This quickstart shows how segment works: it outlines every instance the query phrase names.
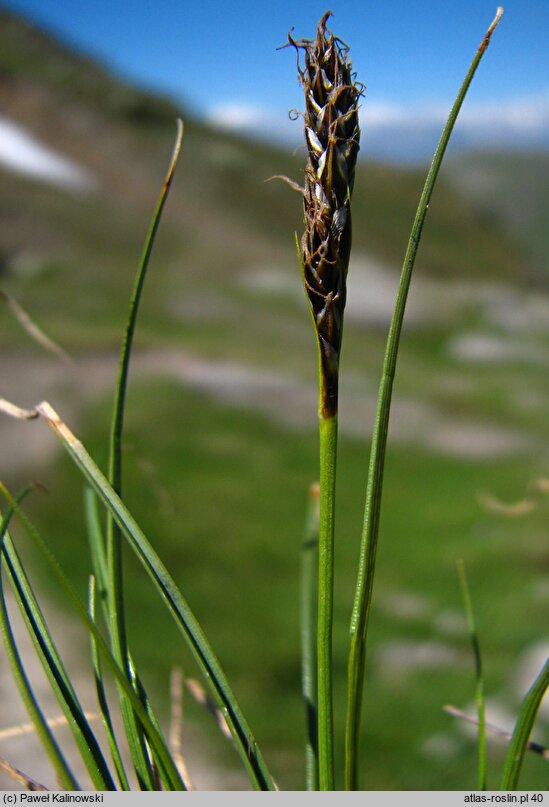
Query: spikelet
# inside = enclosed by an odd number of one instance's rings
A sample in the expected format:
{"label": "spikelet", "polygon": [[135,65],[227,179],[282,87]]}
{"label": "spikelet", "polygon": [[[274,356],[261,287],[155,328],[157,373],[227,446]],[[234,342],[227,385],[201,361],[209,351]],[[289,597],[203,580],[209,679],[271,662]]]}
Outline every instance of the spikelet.
{"label": "spikelet", "polygon": [[351,220],[350,203],[359,144],[358,102],[364,88],[355,81],[347,46],[325,27],[331,12],[327,12],[318,24],[316,39],[295,41],[289,35],[289,42],[297,49],[299,77],[304,89],[305,100],[304,126],[308,157],[305,172],[304,203],[304,232],[301,242],[301,249],[305,288],[311,307],[319,344],[323,385],[319,410],[323,417],[331,417],[337,413],[338,373],[346,292],[346,280],[351,244]]}

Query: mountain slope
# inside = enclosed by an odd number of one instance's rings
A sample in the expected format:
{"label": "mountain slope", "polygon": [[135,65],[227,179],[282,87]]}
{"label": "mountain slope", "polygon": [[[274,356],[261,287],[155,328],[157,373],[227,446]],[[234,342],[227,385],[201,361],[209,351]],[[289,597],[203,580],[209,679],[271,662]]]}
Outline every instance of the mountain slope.
{"label": "mountain slope", "polygon": [[[300,199],[279,182],[264,183],[273,174],[286,174],[300,182],[304,154],[294,155],[210,129],[192,118],[167,99],[158,98],[111,75],[103,68],[6,11],[0,11],[0,42],[2,85],[1,114],[25,127],[46,144],[79,163],[97,177],[101,187],[93,199],[56,199],[53,204],[45,204],[46,192],[7,177],[0,194],[2,209],[17,207],[18,235],[2,230],[0,249],[10,254],[26,248],[24,233],[49,232],[49,245],[58,239],[52,234],[61,230],[86,264],[91,254],[77,245],[71,227],[89,229],[83,222],[101,208],[107,215],[96,218],[92,242],[110,244],[118,262],[129,245],[130,230],[135,230],[135,245],[143,236],[143,221],[130,223],[136,213],[147,214],[157,193],[174,134],[176,115],[184,117],[186,128],[183,156],[168,214],[171,221],[179,209],[179,229],[191,240],[190,251],[193,260],[203,264],[222,255],[225,263],[241,262],[244,255],[274,251],[276,261],[281,252],[291,261],[293,232],[301,227]],[[528,275],[534,267],[496,223],[478,220],[473,206],[442,182],[434,199],[419,264],[426,272],[505,277]],[[354,205],[354,234],[356,249],[372,253],[391,264],[400,262],[424,172],[362,163],[357,178]],[[368,131],[363,133],[363,155],[367,156]],[[72,208],[68,223],[63,217],[66,206]],[[108,249],[100,253],[101,260],[109,261]]]}
{"label": "mountain slope", "polygon": [[175,109],[170,101],[145,92],[127,82],[117,78],[91,58],[84,56],[61,43],[53,36],[20,17],[0,7],[0,21],[1,71],[3,91],[11,95],[21,92],[39,92],[39,87],[55,93],[66,102],[85,107],[101,108],[107,116],[133,123],[153,125],[160,125],[172,122]]}
{"label": "mountain slope", "polygon": [[532,262],[544,268],[546,278],[549,268],[549,230],[547,223],[549,216],[549,152],[530,153],[516,152],[493,153],[489,152],[477,152],[451,158],[447,165],[452,184],[462,192],[481,220],[499,222],[512,233]]}
{"label": "mountain slope", "polygon": [[[301,198],[283,182],[264,180],[282,173],[300,182],[304,157],[210,129],[167,101],[132,86],[4,11],[0,19],[1,115],[89,172],[96,184],[88,189],[64,188],[0,168],[0,290],[10,292],[75,361],[69,368],[31,342],[5,307],[1,309],[2,395],[26,407],[50,399],[100,463],[105,459],[112,392],[122,331],[135,271],[175,136],[175,115],[184,114],[186,128],[182,155],[155,247],[142,305],[126,413],[124,497],[188,597],[219,655],[282,787],[301,788],[304,723],[299,683],[298,566],[307,490],[318,474],[315,396],[317,356],[295,253],[294,232],[301,230]],[[364,747],[370,789],[459,789],[474,781],[474,746],[441,710],[445,702],[466,708],[474,689],[454,559],[464,557],[484,639],[486,689],[501,714],[517,708],[516,673],[525,653],[546,634],[546,517],[541,507],[522,521],[481,510],[476,499],[480,490],[516,502],[529,480],[547,477],[548,296],[524,287],[542,274],[539,265],[499,216],[480,216],[473,199],[454,188],[448,165],[432,201],[413,281],[396,382],[388,453],[367,694],[369,740]],[[342,363],[334,645],[339,749],[349,619],[360,535],[369,438],[385,341],[398,272],[425,173],[365,162],[358,167],[354,200],[354,244]],[[85,591],[89,569],[81,507],[82,481],[65,457],[55,463],[55,440],[41,423],[15,423],[0,421],[1,477],[14,491],[31,478],[46,481],[50,495],[29,497],[29,512],[76,585]],[[195,670],[163,618],[157,598],[130,560],[127,578],[132,654],[145,664],[147,688],[162,700],[171,667]],[[547,780],[536,757],[523,785],[538,791]],[[224,744],[213,723],[208,755]],[[490,754],[491,782],[501,766],[497,751]],[[189,701],[189,720],[207,720]],[[363,154],[368,154],[368,131],[363,132]],[[227,766],[237,765],[227,746]]]}

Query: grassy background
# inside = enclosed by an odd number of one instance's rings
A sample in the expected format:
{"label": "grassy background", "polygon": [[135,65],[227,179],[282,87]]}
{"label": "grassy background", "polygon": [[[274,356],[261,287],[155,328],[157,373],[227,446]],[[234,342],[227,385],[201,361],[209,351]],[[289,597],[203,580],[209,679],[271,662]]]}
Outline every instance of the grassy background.
{"label": "grassy background", "polygon": [[[543,219],[536,205],[525,226],[520,157],[484,156],[492,178],[478,194],[458,159],[449,163],[431,206],[411,301],[421,312],[407,323],[397,379],[394,437],[389,450],[371,640],[364,729],[364,786],[370,789],[463,789],[475,787],[474,742],[441,708],[448,702],[466,708],[473,700],[472,660],[464,628],[455,560],[466,561],[485,659],[487,697],[513,713],[520,702],[516,679],[521,654],[547,638],[547,502],[525,518],[511,520],[483,510],[476,498],[484,490],[511,502],[521,497],[530,480],[547,474],[547,251],[542,248]],[[301,226],[300,200],[283,183],[263,181],[281,172],[299,181],[303,157],[215,132],[186,116],[183,154],[153,260],[139,328],[138,346],[228,366],[253,374],[277,373],[270,392],[230,402],[223,394],[175,379],[168,371],[134,381],[130,390],[126,439],[126,499],[202,621],[282,788],[299,788],[303,780],[298,611],[299,555],[308,485],[317,477],[314,386],[316,370],[315,348],[296,265],[293,232]],[[99,184],[92,194],[70,193],[0,171],[0,252],[3,289],[16,297],[47,332],[71,352],[78,368],[113,358],[119,344],[135,268],[172,143],[176,110],[168,100],[148,97],[0,11],[0,41],[9,91],[4,112],[94,172]],[[362,163],[357,176],[354,209],[354,314],[349,307],[344,346],[337,524],[335,646],[337,725],[341,739],[348,627],[357,559],[372,412],[387,326],[385,295],[369,291],[373,278],[394,284],[423,178],[423,170]],[[88,380],[84,396],[68,370],[55,384],[47,376],[60,373],[4,311],[0,324],[3,366],[22,368],[23,381],[4,371],[6,394],[26,406],[47,395],[74,422],[96,460],[105,463],[110,401],[104,379],[115,378],[113,364]],[[18,463],[11,453],[3,458],[2,476],[13,488],[38,474],[50,492],[29,503],[31,514],[82,592],[88,571],[79,479],[64,458],[38,466]],[[193,668],[141,572],[128,562],[130,638],[150,688],[167,707],[167,678],[172,664]],[[474,444],[493,431],[510,439],[515,448],[485,454],[448,448],[448,440],[465,426]],[[188,704],[189,719],[202,722],[210,738],[212,758],[231,766],[236,762],[198,707]],[[522,785],[535,790],[546,786],[547,762],[528,758]],[[282,389],[287,380],[302,385],[309,410],[291,398],[284,414]],[[491,750],[491,786],[495,787],[504,752],[500,743]],[[518,189],[514,205],[500,203],[510,182]],[[538,154],[535,172],[542,177],[548,156]]]}
{"label": "grassy background", "polygon": [[[519,702],[514,680],[518,653],[546,634],[546,509],[514,522],[481,511],[475,493],[488,489],[512,497],[517,481],[533,473],[530,458],[503,465],[500,461],[473,464],[420,451],[391,448],[389,455],[370,657],[372,665],[366,692],[365,751],[365,786],[374,789],[474,788],[474,746],[442,710],[443,704],[471,705],[473,690],[472,664],[454,563],[459,556],[466,561],[485,657],[487,694],[512,711]],[[315,432],[292,433],[246,411],[218,406],[172,382],[134,389],[128,428],[126,499],[201,619],[283,787],[299,788],[301,779],[302,714],[299,691],[298,567],[306,490],[316,471]],[[358,544],[367,445],[343,438],[340,451],[335,638],[336,700],[341,738],[348,625]],[[164,614],[156,596],[135,564],[129,563],[128,580],[130,635],[136,657],[142,661],[153,692],[165,692],[170,666],[182,663],[189,675],[194,669]],[[66,507],[81,497],[81,485],[69,462],[60,462],[48,479],[49,495],[33,502],[32,510],[70,575],[85,591],[85,559],[80,548],[86,537],[79,507]],[[86,442],[96,457],[104,456],[107,408],[102,406],[85,432]],[[530,759],[523,785],[534,789],[545,786],[545,762]],[[413,646],[435,647],[435,661],[415,664]],[[492,752],[492,787],[504,752],[500,744]],[[212,737],[212,755],[222,752],[221,741]]]}

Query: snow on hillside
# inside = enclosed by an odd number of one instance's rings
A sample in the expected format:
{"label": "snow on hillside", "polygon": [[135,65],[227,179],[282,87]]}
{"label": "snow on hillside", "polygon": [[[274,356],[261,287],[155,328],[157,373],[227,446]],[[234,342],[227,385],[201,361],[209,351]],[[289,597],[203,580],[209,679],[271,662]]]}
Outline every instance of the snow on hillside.
{"label": "snow on hillside", "polygon": [[91,173],[73,161],[67,158],[43,144],[23,127],[5,117],[0,117],[0,166],[32,178],[75,190],[90,190],[96,185],[96,180]]}

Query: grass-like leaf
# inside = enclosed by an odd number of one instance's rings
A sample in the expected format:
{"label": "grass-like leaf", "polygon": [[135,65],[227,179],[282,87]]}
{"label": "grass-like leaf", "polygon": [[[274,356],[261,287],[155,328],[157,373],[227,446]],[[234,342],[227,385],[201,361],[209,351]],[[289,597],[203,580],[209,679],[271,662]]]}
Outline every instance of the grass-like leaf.
{"label": "grass-like leaf", "polygon": [[86,718],[57,649],[16,550],[9,536],[4,537],[4,562],[16,598],[41,663],[54,693],[73,735],[83,761],[95,787],[100,790],[115,790],[116,788],[98,742]]}
{"label": "grass-like leaf", "polygon": [[21,785],[27,790],[35,792],[38,791],[47,791],[46,787],[35,780],[27,774],[18,769],[0,756],[0,770],[7,776]]}
{"label": "grass-like leaf", "polygon": [[84,511],[89,545],[92,563],[93,575],[95,580],[96,592],[104,604],[106,600],[108,578],[107,565],[105,551],[105,541],[101,525],[98,503],[96,495],[91,488],[86,487],[84,494]]}
{"label": "grass-like leaf", "polygon": [[[92,634],[91,639],[92,662],[94,671],[97,698],[104,727],[111,755],[121,789],[127,791],[131,789],[123,764],[112,721],[106,693],[102,671],[99,649],[95,638]],[[90,619],[96,624],[96,591],[95,578],[91,575],[89,586],[89,594],[88,598]]]}
{"label": "grass-like leaf", "polygon": [[363,530],[361,541],[357,580],[350,632],[351,636],[348,671],[348,690],[345,753],[345,788],[352,790],[358,789],[358,757],[365,667],[366,641],[374,580],[386,451],[392,395],[401,333],[413,269],[431,197],[447,146],[461,107],[477,68],[488,46],[492,35],[503,13],[500,6],[472,61],[452,108],[431,164],[419,202],[408,243],[387,342],[371,446]]}
{"label": "grass-like leaf", "polygon": [[540,707],[545,694],[549,687],[549,657],[532,686],[524,698],[510,743],[501,782],[500,789],[504,791],[509,791],[517,789],[525,754],[528,748],[529,740]]}
{"label": "grass-like leaf", "polygon": [[234,739],[236,747],[254,787],[263,790],[276,790],[276,785],[264,761],[251,730],[242,713],[219,662],[192,611],[167,570],[141,529],[122,501],[84,447],[48,403],[44,402],[36,406],[36,412],[46,420],[77,467],[115,520],[118,526],[161,595],[176,624],[185,638],[207,682],[219,703]]}
{"label": "grass-like leaf", "polygon": [[[97,625],[97,614],[96,609],[98,597],[102,601],[104,617],[108,616],[107,595],[107,581],[108,577],[105,550],[105,544],[100,521],[97,498],[90,488],[86,487],[84,494],[84,509],[93,570],[89,583],[88,606],[90,619]],[[98,703],[112,758],[120,785],[123,790],[130,790],[129,784],[122,760],[111,717],[103,676],[100,655],[96,640],[92,633],[91,637],[91,652]]]}
{"label": "grass-like leaf", "polygon": [[457,564],[458,575],[463,598],[475,666],[475,696],[477,711],[478,734],[477,739],[478,773],[478,790],[487,790],[487,762],[484,684],[481,653],[473,607],[464,563],[461,559]]}
{"label": "grass-like leaf", "polygon": [[[121,496],[122,484],[122,443],[127,385],[133,340],[142,293],[156,235],[174,174],[181,147],[183,132],[183,123],[178,119],[176,141],[169,167],[152,220],[137,274],[122,346],[112,419],[109,459],[109,480],[116,492]],[[128,680],[132,681],[129,650],[127,645],[125,611],[123,589],[122,540],[115,522],[109,515],[107,524],[108,622],[113,652],[119,664],[126,672]],[[154,789],[154,772],[151,765],[143,731],[123,691],[119,690],[121,709],[131,754],[139,780],[145,789]]]}
{"label": "grass-like leaf", "polygon": [[233,743],[233,737],[222,712],[217,705],[217,701],[214,701],[198,680],[193,678],[185,678],[185,685],[195,701],[207,711],[214,720],[223,737],[230,742]]}
{"label": "grass-like leaf", "polygon": [[4,302],[21,326],[34,341],[47,351],[53,354],[66,363],[71,365],[72,361],[66,352],[37,325],[30,316],[14,298],[5,291],[0,290],[0,300]]}
{"label": "grass-like leaf", "polygon": [[302,545],[301,560],[301,643],[302,665],[302,689],[305,706],[306,728],[305,760],[306,768],[306,787],[308,791],[319,790],[317,724],[317,699],[316,670],[317,660],[315,627],[317,616],[317,576],[319,525],[319,485],[311,485],[304,541]]}
{"label": "grass-like leaf", "polygon": [[90,618],[85,605],[80,600],[73,587],[55,558],[25,514],[20,509],[4,488],[0,484],[1,489],[11,506],[15,508],[19,518],[22,522],[35,545],[47,564],[56,576],[62,588],[68,596],[74,612],[83,622],[94,639],[105,662],[109,667],[117,682],[124,690],[146,733],[146,738],[152,754],[157,763],[162,778],[167,790],[185,790],[184,785],[168,750],[165,742],[157,727],[157,723],[152,721],[140,697],[136,692],[117,663],[104,638]]}
{"label": "grass-like leaf", "polygon": [[[70,790],[79,790],[79,785],[51,731],[47,721],[39,705],[25,671],[12,630],[5,601],[2,570],[0,566],[0,625],[8,658],[18,690],[36,731],[38,737],[56,773],[58,779],[62,786]],[[8,530],[9,525],[14,513],[14,508],[10,506],[3,518],[0,530],[0,536],[3,567],[6,562],[6,542],[11,542]],[[30,490],[30,486],[17,497],[19,503]]]}
{"label": "grass-like leaf", "polygon": [[[443,710],[448,714],[472,725],[478,726],[478,720],[468,715],[459,709],[451,705],[446,705]],[[512,733],[486,721],[485,726],[486,733],[503,740],[510,741],[512,737]],[[549,748],[535,741],[529,740],[526,747],[526,750],[539,756],[546,760],[549,760]]]}
{"label": "grass-like leaf", "polygon": [[169,741],[170,749],[182,777],[186,785],[187,790],[194,790],[189,774],[182,748],[183,703],[183,672],[180,666],[172,669],[170,676],[170,720]]}

